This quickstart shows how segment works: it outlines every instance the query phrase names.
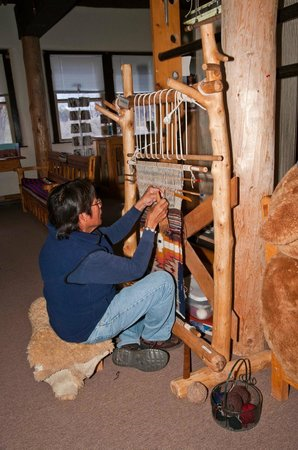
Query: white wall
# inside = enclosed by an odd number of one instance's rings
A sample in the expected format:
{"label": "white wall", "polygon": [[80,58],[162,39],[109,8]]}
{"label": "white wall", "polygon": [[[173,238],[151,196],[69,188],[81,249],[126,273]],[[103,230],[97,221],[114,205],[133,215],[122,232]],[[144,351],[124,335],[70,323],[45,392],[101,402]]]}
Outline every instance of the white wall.
{"label": "white wall", "polygon": [[[112,9],[76,7],[40,39],[41,50],[98,51],[151,51],[151,30],[149,10],[141,9]],[[18,37],[13,5],[0,5],[0,49],[9,49],[11,57],[11,64],[23,139],[22,155],[27,158],[21,164],[27,166],[35,164],[35,156],[28,100],[26,79],[23,59],[22,44]],[[0,196],[15,194],[19,192],[16,173],[0,173]],[[69,144],[55,144],[52,149],[58,151],[69,151]]]}

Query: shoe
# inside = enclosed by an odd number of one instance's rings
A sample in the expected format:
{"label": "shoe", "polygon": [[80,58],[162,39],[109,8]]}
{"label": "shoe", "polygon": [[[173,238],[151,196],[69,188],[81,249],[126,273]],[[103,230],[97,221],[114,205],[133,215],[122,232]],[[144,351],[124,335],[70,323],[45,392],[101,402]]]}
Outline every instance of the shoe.
{"label": "shoe", "polygon": [[176,336],[172,334],[170,338],[168,340],[164,341],[148,341],[142,338],[141,339],[141,345],[140,343],[141,348],[146,349],[151,349],[170,350],[176,348],[177,348],[182,345],[182,340],[180,339]]}
{"label": "shoe", "polygon": [[138,344],[129,344],[119,348],[115,349],[112,354],[112,360],[114,364],[119,366],[126,367],[132,367],[142,371],[147,372],[157,371],[163,369],[167,364],[169,360],[169,354],[165,351],[158,349],[145,349],[141,348]]}

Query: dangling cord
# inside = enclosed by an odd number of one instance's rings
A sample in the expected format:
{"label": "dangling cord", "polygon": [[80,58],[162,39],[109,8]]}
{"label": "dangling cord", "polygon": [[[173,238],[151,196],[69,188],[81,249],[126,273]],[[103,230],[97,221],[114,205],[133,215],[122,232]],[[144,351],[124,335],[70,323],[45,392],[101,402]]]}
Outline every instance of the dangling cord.
{"label": "dangling cord", "polygon": [[158,156],[158,150],[157,146],[158,140],[158,128],[157,111],[157,106],[156,108],[157,103],[156,96],[157,96],[159,91],[156,91],[154,95],[154,100],[153,98],[154,106],[154,127],[155,143],[154,147],[156,158],[157,159],[161,158],[159,157]]}
{"label": "dangling cord", "polygon": [[143,97],[143,109],[144,127],[144,150],[146,158],[149,158],[147,151],[147,134],[148,128],[147,130],[146,112],[146,105],[145,103],[146,97],[150,95],[151,94],[144,94]]}
{"label": "dangling cord", "polygon": [[141,116],[141,106],[142,94],[138,95],[138,103],[137,107],[138,115],[137,113],[138,118],[139,134],[139,147],[140,155],[143,159],[145,157],[143,152],[142,145],[142,138],[141,129],[142,125]]}
{"label": "dangling cord", "polygon": [[178,93],[176,90],[175,95],[175,106],[173,111],[174,113],[174,118],[175,118],[174,122],[174,126],[175,144],[175,152],[177,158],[178,149],[178,135],[177,118],[177,108],[179,107],[179,103],[177,106],[177,99]]}
{"label": "dangling cord", "polygon": [[[166,124],[166,137],[165,135],[166,143],[166,150],[167,158],[170,159],[169,154],[169,126],[171,122],[171,119],[170,122],[165,119],[170,116],[169,115],[168,109],[169,107],[168,97],[171,91],[172,93],[173,89],[169,89],[166,94],[166,115],[164,119],[164,123]],[[170,128],[171,130],[171,125]]]}
{"label": "dangling cord", "polygon": [[190,165],[183,165],[183,170],[185,171],[189,171],[191,176],[190,179],[192,189],[194,189],[194,184],[195,184],[197,180],[194,173],[192,169],[192,166]]}
{"label": "dangling cord", "polygon": [[134,121],[135,141],[135,145],[136,151],[139,151],[139,142],[137,128],[138,130],[138,111],[136,105],[137,107],[137,100],[138,96],[136,95],[135,94],[134,101],[134,115],[135,119]]}
{"label": "dangling cord", "polygon": [[152,159],[155,159],[153,152],[152,131],[152,118],[151,101],[151,96],[154,95],[154,92],[149,94],[149,131],[150,149],[150,155]]}
{"label": "dangling cord", "polygon": [[179,105],[179,108],[177,109],[178,125],[179,144],[179,149],[180,153],[179,158],[177,153],[178,160],[181,160],[183,155],[183,145],[182,138],[181,121],[181,113],[180,108],[182,101],[181,101]]}
{"label": "dangling cord", "polygon": [[186,158],[185,156],[188,155],[188,105],[187,101],[184,101],[184,105],[185,115],[184,114],[185,120],[185,154],[184,159],[183,157],[184,161]]}
{"label": "dangling cord", "polygon": [[162,93],[163,93],[168,90],[166,89],[162,89],[164,90],[158,91],[160,92],[159,101],[159,106],[160,110],[159,114],[160,120],[160,146],[162,158],[164,158],[164,154],[163,137],[163,127],[162,110]]}
{"label": "dangling cord", "polygon": [[185,18],[187,18],[191,12],[192,11],[193,1],[194,0],[187,0],[185,1],[190,2],[190,7],[188,12],[185,16]]}

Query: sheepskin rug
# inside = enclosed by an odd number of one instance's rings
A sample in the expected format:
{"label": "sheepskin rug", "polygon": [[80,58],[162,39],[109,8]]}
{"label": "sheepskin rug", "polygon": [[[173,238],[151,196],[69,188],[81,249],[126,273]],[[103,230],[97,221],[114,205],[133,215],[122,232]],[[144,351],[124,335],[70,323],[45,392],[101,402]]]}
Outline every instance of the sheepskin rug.
{"label": "sheepskin rug", "polygon": [[36,381],[45,381],[51,386],[56,398],[63,400],[72,400],[76,398],[79,390],[84,384],[84,380],[92,376],[96,368],[101,360],[113,351],[114,346],[111,340],[109,340],[95,344],[85,344],[69,343],[64,341],[59,338],[50,326],[46,306],[46,302],[44,298],[40,297],[31,304],[29,311],[29,317],[32,328],[32,335],[27,348],[28,359],[30,366],[34,368],[34,377]]}

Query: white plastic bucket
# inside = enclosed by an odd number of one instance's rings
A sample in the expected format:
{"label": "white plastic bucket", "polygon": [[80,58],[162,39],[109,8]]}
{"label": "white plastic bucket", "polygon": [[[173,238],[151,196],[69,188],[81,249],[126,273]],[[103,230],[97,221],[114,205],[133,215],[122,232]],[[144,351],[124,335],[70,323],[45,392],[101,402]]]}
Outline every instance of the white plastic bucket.
{"label": "white plastic bucket", "polygon": [[201,320],[207,319],[212,316],[212,308],[208,301],[207,297],[205,295],[202,291],[199,285],[196,281],[193,276],[189,276],[185,278],[185,285],[187,293],[186,300],[186,308],[192,316]]}

